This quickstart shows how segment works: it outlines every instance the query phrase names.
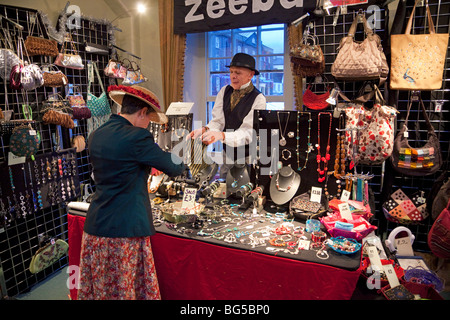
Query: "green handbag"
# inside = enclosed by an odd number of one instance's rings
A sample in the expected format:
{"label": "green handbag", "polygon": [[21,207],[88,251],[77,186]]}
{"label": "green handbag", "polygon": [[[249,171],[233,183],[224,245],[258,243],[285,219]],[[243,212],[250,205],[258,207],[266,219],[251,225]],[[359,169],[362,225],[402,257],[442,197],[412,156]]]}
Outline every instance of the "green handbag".
{"label": "green handbag", "polygon": [[68,251],[69,246],[68,243],[60,239],[56,240],[57,241],[52,241],[41,248],[36,252],[31,261],[29,268],[30,272],[34,274],[39,272],[45,269],[53,264],[66,254]]}
{"label": "green handbag", "polygon": [[89,63],[88,68],[93,67],[95,71],[100,85],[102,89],[102,94],[98,97],[91,93],[90,90],[92,82],[91,81],[91,77],[89,76],[88,90],[87,97],[87,106],[90,110],[93,117],[98,117],[107,116],[111,114],[111,109],[109,103],[108,97],[106,93],[97,67],[95,63]]}
{"label": "green handbag", "polygon": [[39,150],[40,142],[41,141],[39,131],[33,129],[30,123],[26,124],[22,124],[14,128],[10,140],[10,152],[19,157],[29,157],[34,158],[34,156],[37,152]]}

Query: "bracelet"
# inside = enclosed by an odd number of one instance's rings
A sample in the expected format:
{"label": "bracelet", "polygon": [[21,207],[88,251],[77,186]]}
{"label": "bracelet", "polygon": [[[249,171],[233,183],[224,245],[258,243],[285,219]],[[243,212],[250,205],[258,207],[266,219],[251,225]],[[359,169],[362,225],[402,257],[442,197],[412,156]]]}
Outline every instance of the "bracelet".
{"label": "bracelet", "polygon": [[276,238],[272,238],[274,239],[270,239],[269,242],[272,246],[281,247],[286,245],[286,242],[282,239]]}
{"label": "bracelet", "polygon": [[311,240],[315,243],[322,243],[326,238],[326,234],[322,231],[313,231],[311,235]]}

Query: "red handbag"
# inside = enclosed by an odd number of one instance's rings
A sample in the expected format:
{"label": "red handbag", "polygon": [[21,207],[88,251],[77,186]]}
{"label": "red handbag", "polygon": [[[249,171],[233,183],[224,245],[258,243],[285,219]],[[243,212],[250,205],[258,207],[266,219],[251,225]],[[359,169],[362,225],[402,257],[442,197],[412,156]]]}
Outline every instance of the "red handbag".
{"label": "red handbag", "polygon": [[330,93],[328,89],[326,93],[320,94],[316,94],[310,90],[311,85],[308,85],[308,88],[304,91],[303,96],[303,103],[306,107],[311,109],[314,110],[322,110],[328,107],[329,103],[326,101],[330,95]]}
{"label": "red handbag", "polygon": [[433,225],[428,234],[428,244],[433,254],[441,258],[445,258],[446,259],[450,258],[450,201],[449,201],[446,208],[443,210],[433,224]]}

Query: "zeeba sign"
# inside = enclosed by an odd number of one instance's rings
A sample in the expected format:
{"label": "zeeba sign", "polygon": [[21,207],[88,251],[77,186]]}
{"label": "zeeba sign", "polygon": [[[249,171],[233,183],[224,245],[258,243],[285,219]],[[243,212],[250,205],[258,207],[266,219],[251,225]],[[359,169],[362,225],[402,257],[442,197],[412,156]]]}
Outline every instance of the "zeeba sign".
{"label": "zeeba sign", "polygon": [[267,24],[278,23],[288,23],[293,21],[305,13],[315,8],[316,0],[174,0],[174,33],[178,34],[210,31],[237,28]]}

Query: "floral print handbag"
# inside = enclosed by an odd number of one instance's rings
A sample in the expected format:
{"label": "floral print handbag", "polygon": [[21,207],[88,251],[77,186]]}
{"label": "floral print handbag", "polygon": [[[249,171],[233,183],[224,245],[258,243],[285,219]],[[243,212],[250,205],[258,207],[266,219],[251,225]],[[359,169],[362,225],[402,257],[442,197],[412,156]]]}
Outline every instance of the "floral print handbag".
{"label": "floral print handbag", "polygon": [[[374,94],[376,95],[374,106],[370,109],[365,108],[363,104],[355,103],[346,104],[345,113],[347,118],[345,136],[345,142],[348,157],[352,159],[357,164],[363,164],[372,165],[381,164],[390,157],[393,151],[394,141],[394,126],[393,121],[398,111],[394,108],[384,105],[384,100],[377,86],[375,86]],[[360,129],[358,130],[350,130],[352,129]]]}

